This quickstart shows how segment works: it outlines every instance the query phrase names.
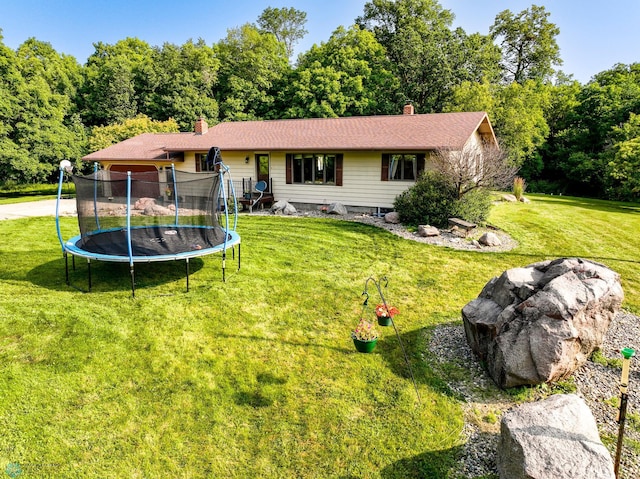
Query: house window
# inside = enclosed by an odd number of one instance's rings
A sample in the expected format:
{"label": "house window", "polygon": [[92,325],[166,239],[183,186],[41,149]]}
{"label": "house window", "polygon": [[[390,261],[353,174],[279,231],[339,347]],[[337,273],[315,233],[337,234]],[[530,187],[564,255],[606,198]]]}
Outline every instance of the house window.
{"label": "house window", "polygon": [[198,172],[217,171],[213,163],[206,163],[207,154],[196,153],[195,156],[196,167],[196,171]]}
{"label": "house window", "polygon": [[382,170],[381,181],[415,181],[421,175],[425,168],[425,154],[404,153],[400,154],[382,154]]}
{"label": "house window", "polygon": [[295,154],[287,154],[287,183],[327,185],[332,185],[341,186],[342,182],[342,154],[312,153],[297,153]]}

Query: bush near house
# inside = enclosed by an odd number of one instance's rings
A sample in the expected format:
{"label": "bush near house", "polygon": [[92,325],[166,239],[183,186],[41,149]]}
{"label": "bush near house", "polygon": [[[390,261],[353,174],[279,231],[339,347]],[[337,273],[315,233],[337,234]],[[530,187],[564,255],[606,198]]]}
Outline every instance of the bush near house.
{"label": "bush near house", "polygon": [[458,217],[474,223],[484,223],[489,215],[491,204],[490,192],[482,188],[476,188],[469,191],[459,198],[456,186],[448,175],[435,171],[427,171],[416,181],[415,185],[408,189],[397,197],[394,202],[394,208],[399,214],[402,223],[414,226],[421,224],[427,224],[443,228],[447,226],[449,217]]}

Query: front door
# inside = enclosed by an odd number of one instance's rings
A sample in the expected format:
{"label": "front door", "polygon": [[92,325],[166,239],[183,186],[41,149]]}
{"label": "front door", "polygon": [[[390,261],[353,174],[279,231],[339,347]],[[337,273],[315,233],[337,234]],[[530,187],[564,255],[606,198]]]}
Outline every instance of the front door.
{"label": "front door", "polygon": [[255,154],[256,162],[256,171],[257,181],[265,181],[267,185],[267,192],[270,192],[270,180],[269,172],[270,174],[269,159],[269,154]]}

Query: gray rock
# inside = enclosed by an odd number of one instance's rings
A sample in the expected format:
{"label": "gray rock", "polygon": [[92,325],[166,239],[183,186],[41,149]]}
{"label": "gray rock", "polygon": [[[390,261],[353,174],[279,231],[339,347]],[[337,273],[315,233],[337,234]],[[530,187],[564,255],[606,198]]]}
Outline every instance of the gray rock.
{"label": "gray rock", "polygon": [[502,275],[489,281],[476,299],[468,303],[462,310],[463,321],[468,344],[483,363],[496,384],[502,388],[559,381],[569,376],[588,359],[594,350],[601,347],[606,332],[612,319],[619,310],[624,296],[618,274],[600,264],[577,258],[562,258],[552,261],[547,261],[505,271]]}
{"label": "gray rock", "polygon": [[343,204],[337,202],[335,203],[331,203],[328,208],[327,211],[328,214],[340,215],[343,216],[348,214],[348,212],[346,208]]}
{"label": "gray rock", "polygon": [[293,215],[297,212],[296,208],[285,200],[279,200],[273,204],[270,210],[273,214],[289,215]]}
{"label": "gray rock", "polygon": [[282,212],[282,211],[288,203],[288,202],[283,200],[279,200],[272,204],[270,211],[273,213]]}
{"label": "gray rock", "polygon": [[151,216],[161,216],[174,214],[174,210],[155,204],[150,203],[145,206],[143,211],[144,215]]}
{"label": "gray rock", "polygon": [[294,215],[297,213],[297,209],[292,205],[290,203],[286,203],[285,207],[283,208],[282,213],[285,215]]}
{"label": "gray rock", "polygon": [[479,238],[478,242],[483,245],[486,246],[500,246],[502,243],[499,238],[495,233],[491,232],[486,232]]}
{"label": "gray rock", "polygon": [[418,228],[418,235],[422,237],[432,237],[439,236],[440,232],[438,228],[432,226],[426,225],[419,225]]}
{"label": "gray rock", "polygon": [[523,196],[521,196],[519,201],[525,203],[525,204],[529,204],[531,201],[527,198]]}
{"label": "gray rock", "polygon": [[395,212],[390,212],[385,214],[384,218],[387,223],[395,224],[399,224],[400,220],[399,213],[394,211]]}
{"label": "gray rock", "polygon": [[516,202],[518,201],[515,195],[511,194],[506,194],[506,193],[501,195],[501,199],[504,201],[509,202]]}
{"label": "gray rock", "polygon": [[573,394],[566,395],[554,395],[544,400],[520,405],[504,414],[501,421],[501,432],[497,452],[497,463],[500,479],[615,479],[613,463],[610,455],[600,439],[596,422],[593,415],[583,399]]}

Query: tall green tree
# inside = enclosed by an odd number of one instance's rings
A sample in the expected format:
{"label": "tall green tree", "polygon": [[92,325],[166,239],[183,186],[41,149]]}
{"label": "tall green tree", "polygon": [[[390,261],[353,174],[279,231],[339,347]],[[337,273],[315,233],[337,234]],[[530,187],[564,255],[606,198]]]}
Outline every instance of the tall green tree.
{"label": "tall green tree", "polygon": [[490,34],[494,40],[498,42],[502,51],[502,59],[501,63],[504,81],[509,82],[523,83],[528,80],[549,81],[554,73],[554,66],[562,64],[559,47],[555,39],[560,32],[559,28],[548,19],[550,15],[543,6],[532,5],[532,7],[514,15],[510,10],[505,10],[499,13],[490,29]]}
{"label": "tall green tree", "polygon": [[141,110],[141,106],[147,102],[147,97],[151,91],[149,79],[152,75],[153,48],[147,43],[136,38],[128,38],[111,45],[100,42],[94,44],[95,52],[90,56],[84,69],[85,79],[81,94],[82,117],[88,126],[104,125],[135,117]]}
{"label": "tall green tree", "polygon": [[358,25],[373,32],[377,40],[386,48],[389,59],[394,66],[394,72],[400,83],[400,91],[405,98],[413,101],[419,112],[439,112],[451,97],[452,87],[466,81],[477,81],[495,76],[495,62],[499,57],[499,52],[488,38],[477,35],[468,37],[462,29],[450,30],[455,15],[449,10],[443,9],[436,0],[373,0],[365,4],[363,15],[356,20]]}
{"label": "tall green tree", "polygon": [[95,151],[102,149],[119,142],[143,133],[168,133],[180,131],[178,124],[175,120],[171,119],[163,122],[155,121],[144,115],[140,115],[131,119],[127,119],[120,123],[114,123],[110,125],[94,127],[91,129],[91,133],[88,139],[89,151]]}
{"label": "tall green tree", "polygon": [[400,101],[396,98],[398,85],[383,47],[378,43],[373,34],[354,25],[348,30],[340,26],[331,36],[327,42],[314,46],[306,53],[300,56],[297,68],[283,90],[283,101],[284,117],[330,117],[398,113]]}
{"label": "tall green tree", "polygon": [[622,125],[613,127],[612,136],[615,142],[609,154],[610,159],[607,164],[607,169],[609,192],[609,196],[618,199],[636,201],[640,200],[640,114],[631,113],[628,121]]}
{"label": "tall green tree", "polygon": [[215,53],[220,62],[219,79],[216,95],[220,110],[220,120],[242,120],[259,119],[267,117],[273,109],[280,80],[289,74],[290,68],[284,45],[272,35],[263,33],[248,23],[241,27],[228,30],[226,38],[214,45]]}
{"label": "tall green tree", "polygon": [[161,47],[154,47],[152,70],[148,79],[150,91],[140,109],[147,115],[157,121],[163,121],[173,117],[182,131],[188,131],[192,129],[194,121],[201,116],[213,124],[218,118],[218,104],[215,98],[220,63],[214,52],[213,48],[206,45],[202,39],[195,42],[191,40],[180,46],[166,43]]}
{"label": "tall green tree", "polygon": [[486,81],[482,83],[466,82],[455,88],[451,102],[446,106],[445,111],[486,111],[491,120],[502,147],[508,150],[514,163],[520,166],[535,153],[537,148],[543,144],[549,132],[549,128],[545,118],[545,112],[548,107],[550,99],[548,86],[534,81],[528,81],[523,84],[514,83],[505,85],[493,84]]}
{"label": "tall green tree", "polygon": [[23,43],[14,54],[0,43],[0,63],[3,75],[0,82],[2,93],[8,95],[8,99],[0,100],[0,170],[4,179],[21,182],[46,180],[57,168],[60,160],[65,159],[75,160],[81,156],[86,146],[83,126],[80,122],[72,101],[80,80],[80,67],[72,57],[58,54],[48,43],[38,41],[32,38]]}
{"label": "tall green tree", "polygon": [[620,140],[614,135],[615,128],[628,122],[632,113],[640,114],[640,63],[628,65],[619,64],[610,69],[597,74],[589,83],[581,87],[572,101],[574,107],[568,108],[560,123],[561,127],[543,151],[545,167],[542,178],[554,182],[567,194],[616,198],[622,197],[615,190],[622,184],[608,175],[613,145]]}
{"label": "tall green tree", "polygon": [[290,60],[293,54],[294,45],[308,33],[304,27],[306,23],[307,16],[306,12],[300,11],[292,7],[288,8],[278,8],[268,7],[262,13],[256,22],[263,33],[270,33],[274,35],[278,41],[282,42],[285,46],[287,56]]}

